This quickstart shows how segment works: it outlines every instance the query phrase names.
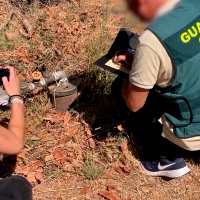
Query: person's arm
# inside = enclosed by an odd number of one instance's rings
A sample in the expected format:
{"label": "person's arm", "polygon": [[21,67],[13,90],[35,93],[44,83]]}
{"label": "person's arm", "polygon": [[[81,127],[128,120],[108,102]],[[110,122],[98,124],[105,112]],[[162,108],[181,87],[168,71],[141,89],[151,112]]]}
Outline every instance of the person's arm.
{"label": "person's arm", "polygon": [[[6,154],[14,154],[18,153],[23,149],[24,143],[25,122],[23,104],[19,102],[13,102],[11,106],[11,117],[8,125],[8,129],[7,129],[2,126],[0,126],[0,152]],[[6,92],[9,96],[15,95],[19,95],[20,93],[19,83],[13,67],[5,67],[10,70],[10,73],[9,82],[6,77],[2,77],[4,87]]]}
{"label": "person's arm", "polygon": [[122,89],[122,96],[124,99],[127,105],[132,112],[136,112],[140,110],[144,105],[148,96],[149,92],[149,90],[153,88],[157,81],[159,72],[160,64],[160,59],[159,57],[152,49],[145,45],[141,44],[139,44],[135,52],[134,58],[131,71],[130,72],[129,81],[125,80]]}
{"label": "person's arm", "polygon": [[136,86],[132,84],[128,81],[124,79],[124,83],[122,89],[122,96],[124,100],[125,100],[128,107],[132,112],[136,112],[141,109],[144,105],[148,96],[149,92],[149,89],[144,89]]}

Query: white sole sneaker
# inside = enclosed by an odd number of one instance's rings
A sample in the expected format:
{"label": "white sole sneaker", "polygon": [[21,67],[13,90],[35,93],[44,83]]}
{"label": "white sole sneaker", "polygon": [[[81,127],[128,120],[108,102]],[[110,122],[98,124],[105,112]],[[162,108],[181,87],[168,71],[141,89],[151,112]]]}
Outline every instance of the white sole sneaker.
{"label": "white sole sneaker", "polygon": [[190,173],[190,169],[186,166],[180,169],[174,170],[163,171],[153,172],[149,171],[144,168],[142,164],[141,165],[141,166],[143,170],[147,175],[154,176],[162,176],[172,178],[177,178],[182,176],[188,173],[189,171]]}

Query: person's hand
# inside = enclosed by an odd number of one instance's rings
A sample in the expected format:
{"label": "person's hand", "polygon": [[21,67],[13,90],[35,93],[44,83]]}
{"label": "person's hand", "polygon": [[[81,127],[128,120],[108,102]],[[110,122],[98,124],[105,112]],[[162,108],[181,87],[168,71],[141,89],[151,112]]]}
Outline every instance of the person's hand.
{"label": "person's hand", "polygon": [[15,68],[10,66],[7,66],[3,68],[10,70],[8,71],[10,71],[9,82],[7,78],[8,77],[3,77],[2,79],[4,88],[6,92],[9,96],[16,95],[20,95],[20,90],[19,81],[15,71]]}
{"label": "person's hand", "polygon": [[120,66],[131,67],[133,61],[134,55],[127,50],[128,51],[126,51],[122,53],[122,51],[118,51],[115,53],[114,62]]}

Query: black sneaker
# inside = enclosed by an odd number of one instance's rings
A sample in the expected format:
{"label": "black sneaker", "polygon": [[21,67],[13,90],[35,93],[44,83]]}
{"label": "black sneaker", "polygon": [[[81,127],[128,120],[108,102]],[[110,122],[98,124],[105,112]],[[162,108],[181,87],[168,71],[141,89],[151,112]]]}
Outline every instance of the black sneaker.
{"label": "black sneaker", "polygon": [[154,162],[146,161],[141,161],[141,165],[146,174],[152,176],[163,176],[171,178],[177,178],[182,176],[189,172],[190,170],[186,165],[183,158],[178,158],[172,161],[171,161],[166,158],[162,157],[159,161]]}

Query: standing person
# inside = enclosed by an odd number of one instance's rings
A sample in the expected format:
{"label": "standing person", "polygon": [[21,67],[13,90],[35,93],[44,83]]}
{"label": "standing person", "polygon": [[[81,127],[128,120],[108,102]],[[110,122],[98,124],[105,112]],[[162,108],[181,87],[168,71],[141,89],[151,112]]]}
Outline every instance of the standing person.
{"label": "standing person", "polygon": [[[120,90],[121,97],[117,97],[120,102],[126,104],[129,111],[136,119],[140,118],[140,122],[143,127],[150,122],[158,127],[153,131],[147,130],[143,137],[154,139],[154,149],[151,154],[155,155],[154,159],[145,157],[141,159],[141,165],[146,174],[154,176],[164,176],[174,178],[182,176],[190,171],[185,163],[181,153],[180,148],[190,151],[200,150],[200,69],[199,65],[200,61],[200,3],[196,0],[127,0],[127,4],[130,10],[144,21],[150,22],[150,24],[139,38],[137,47],[133,58],[129,50],[122,55],[116,53],[115,60],[118,64],[125,63],[132,65],[128,81],[119,77],[115,80],[112,86],[112,90],[114,97],[118,96],[115,93]],[[155,110],[158,110],[156,115]]]}
{"label": "standing person", "polygon": [[[18,79],[15,73],[14,67],[7,66],[6,68],[10,71],[10,75],[9,80],[5,77],[2,78],[4,88],[6,92],[10,96],[11,110],[11,117],[8,125],[8,129],[7,129],[0,125],[0,152],[4,154],[16,154],[20,152],[23,148],[24,144],[25,120],[24,118],[23,99],[20,93],[20,89]],[[32,191],[30,183],[24,178],[19,176],[13,176],[0,180],[0,200],[32,200]]]}

